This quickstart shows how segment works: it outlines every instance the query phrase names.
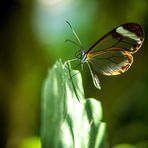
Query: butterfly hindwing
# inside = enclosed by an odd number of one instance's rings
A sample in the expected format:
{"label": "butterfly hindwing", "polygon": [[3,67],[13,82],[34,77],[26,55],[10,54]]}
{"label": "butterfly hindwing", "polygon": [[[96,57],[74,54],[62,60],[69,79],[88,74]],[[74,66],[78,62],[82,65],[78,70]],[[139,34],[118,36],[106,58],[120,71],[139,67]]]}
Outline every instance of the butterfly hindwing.
{"label": "butterfly hindwing", "polygon": [[98,51],[91,52],[87,54],[87,58],[88,62],[90,65],[92,69],[92,71],[95,71],[96,73],[100,73],[104,75],[118,75],[128,70],[130,66],[131,66],[133,61],[133,57],[130,52],[124,50],[120,48],[108,48],[110,49],[106,49],[101,51],[96,52]]}

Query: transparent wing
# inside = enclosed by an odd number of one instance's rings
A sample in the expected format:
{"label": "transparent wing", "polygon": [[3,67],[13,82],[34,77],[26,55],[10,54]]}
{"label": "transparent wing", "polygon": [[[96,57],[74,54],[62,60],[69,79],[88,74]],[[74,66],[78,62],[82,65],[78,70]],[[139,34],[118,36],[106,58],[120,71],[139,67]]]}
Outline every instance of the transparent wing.
{"label": "transparent wing", "polygon": [[132,64],[133,60],[133,58],[130,52],[122,49],[123,48],[111,48],[100,51],[92,52],[91,52],[87,54],[87,60],[91,68],[94,73],[100,73],[104,75],[118,75],[127,71]]}
{"label": "transparent wing", "polygon": [[126,23],[128,24],[124,24],[118,27],[117,27],[98,40],[98,41],[89,48],[87,52],[88,54],[90,51],[94,51],[103,50],[109,48],[115,47],[117,48],[121,48],[128,51],[132,53],[135,53],[141,46],[144,40],[144,32],[142,28],[139,24],[133,23]]}

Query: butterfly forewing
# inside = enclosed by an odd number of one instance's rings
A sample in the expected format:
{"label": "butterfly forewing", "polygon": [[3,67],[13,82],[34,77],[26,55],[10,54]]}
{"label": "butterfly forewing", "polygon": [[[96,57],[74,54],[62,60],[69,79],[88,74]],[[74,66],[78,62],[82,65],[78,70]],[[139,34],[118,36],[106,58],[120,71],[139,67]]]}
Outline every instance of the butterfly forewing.
{"label": "butterfly forewing", "polygon": [[95,73],[102,73],[104,75],[118,75],[128,70],[131,65],[133,61],[133,58],[130,52],[127,51],[120,48],[116,48],[115,47],[107,49],[101,51],[90,53],[88,53],[87,57],[89,65],[90,64],[92,71],[95,71]]}
{"label": "butterfly forewing", "polygon": [[144,33],[142,28],[139,24],[133,23],[126,23],[128,24],[124,24],[118,27],[117,27],[98,40],[96,43],[91,46],[87,52],[88,53],[92,51],[97,51],[106,49],[114,47],[119,48],[121,48],[128,51],[132,53],[135,53],[141,46],[143,42],[144,38]]}

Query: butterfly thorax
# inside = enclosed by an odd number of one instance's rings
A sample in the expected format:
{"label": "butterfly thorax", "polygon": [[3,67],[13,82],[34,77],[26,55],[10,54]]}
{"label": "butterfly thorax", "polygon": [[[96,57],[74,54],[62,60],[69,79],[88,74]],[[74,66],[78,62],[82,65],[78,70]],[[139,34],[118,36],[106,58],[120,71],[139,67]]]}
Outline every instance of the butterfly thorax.
{"label": "butterfly thorax", "polygon": [[80,63],[85,63],[87,59],[87,53],[85,49],[80,49],[82,50],[78,51],[77,55],[76,53],[76,58],[82,62]]}

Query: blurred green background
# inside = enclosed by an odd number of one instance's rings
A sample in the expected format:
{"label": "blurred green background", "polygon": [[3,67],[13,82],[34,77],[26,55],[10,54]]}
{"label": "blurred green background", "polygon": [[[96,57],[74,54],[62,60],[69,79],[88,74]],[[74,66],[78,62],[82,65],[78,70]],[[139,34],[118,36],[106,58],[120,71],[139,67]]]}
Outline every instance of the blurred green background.
{"label": "blurred green background", "polygon": [[102,89],[98,90],[93,86],[90,74],[87,66],[84,67],[83,76],[86,97],[92,97],[101,101],[104,113],[104,120],[107,124],[108,135],[107,139],[111,147],[119,143],[126,143],[135,144],[142,148],[148,148],[148,76],[147,59],[148,53],[147,49],[148,45],[147,37],[148,27],[148,0],[72,0],[6,0],[2,0],[0,6],[0,147],[13,148],[21,147],[24,140],[30,137],[38,137],[40,130],[40,115],[41,93],[43,82],[45,80],[48,70],[57,59],[61,58],[63,61],[75,58],[75,52],[79,49],[75,45],[63,42],[67,39],[74,39],[73,33],[65,22],[66,19],[72,24],[83,44],[86,49],[90,47],[93,43],[106,33],[115,27],[123,23],[130,22],[135,22],[140,24],[143,26],[145,33],[145,39],[144,44],[140,50],[134,55],[134,62],[129,71],[122,75],[113,77],[99,76]]}

